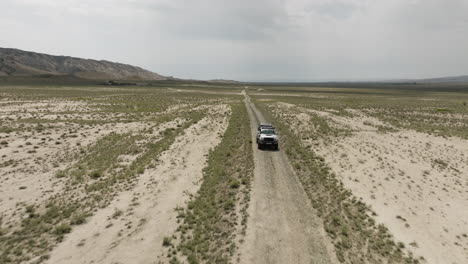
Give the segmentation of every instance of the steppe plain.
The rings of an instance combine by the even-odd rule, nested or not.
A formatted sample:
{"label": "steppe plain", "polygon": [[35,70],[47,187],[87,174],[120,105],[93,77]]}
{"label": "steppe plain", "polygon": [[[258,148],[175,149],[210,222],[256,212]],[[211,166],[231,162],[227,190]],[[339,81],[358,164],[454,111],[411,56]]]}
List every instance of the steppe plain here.
{"label": "steppe plain", "polygon": [[[468,263],[468,85],[419,84],[251,84],[162,81],[146,86],[61,85],[0,85],[0,263]],[[276,126],[280,137],[280,151],[258,150],[255,143],[256,126],[260,122],[271,122]]]}

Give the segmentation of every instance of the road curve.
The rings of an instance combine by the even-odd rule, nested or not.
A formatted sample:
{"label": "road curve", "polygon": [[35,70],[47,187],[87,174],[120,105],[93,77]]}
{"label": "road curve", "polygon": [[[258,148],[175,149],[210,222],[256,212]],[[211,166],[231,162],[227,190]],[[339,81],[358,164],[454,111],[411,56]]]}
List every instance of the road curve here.
{"label": "road curve", "polygon": [[[240,248],[240,263],[329,263],[337,263],[333,249],[324,232],[321,221],[316,215],[312,206],[283,151],[265,151],[257,150],[257,145],[253,144],[255,168],[246,234],[244,242]],[[252,131],[252,138],[255,139],[258,123],[267,121],[251,101],[249,97],[244,90],[245,102],[250,119]]]}

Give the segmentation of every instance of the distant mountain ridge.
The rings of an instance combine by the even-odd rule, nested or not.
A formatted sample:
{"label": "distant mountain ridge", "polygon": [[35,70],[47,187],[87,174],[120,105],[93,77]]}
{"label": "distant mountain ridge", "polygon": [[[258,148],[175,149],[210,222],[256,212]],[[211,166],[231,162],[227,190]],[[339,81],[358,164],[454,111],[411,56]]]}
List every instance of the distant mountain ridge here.
{"label": "distant mountain ridge", "polygon": [[468,75],[466,76],[455,76],[445,77],[435,78],[423,79],[417,80],[418,82],[429,83],[468,83]]}
{"label": "distant mountain ridge", "polygon": [[158,74],[141,68],[136,66],[102,60],[85,59],[66,56],[57,56],[8,48],[0,48],[0,76],[27,76],[50,75],[71,75],[79,78],[101,80],[166,80],[170,78]]}

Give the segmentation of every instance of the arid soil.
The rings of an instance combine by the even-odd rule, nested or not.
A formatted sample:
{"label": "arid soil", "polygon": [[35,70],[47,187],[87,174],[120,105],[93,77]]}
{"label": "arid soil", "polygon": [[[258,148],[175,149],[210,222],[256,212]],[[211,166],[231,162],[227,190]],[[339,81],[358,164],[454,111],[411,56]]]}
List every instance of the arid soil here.
{"label": "arid soil", "polygon": [[314,132],[313,116],[325,119],[330,127],[350,131],[349,136],[323,138],[318,140],[304,138],[302,141],[322,156],[335,173],[354,194],[359,197],[376,212],[375,220],[386,225],[398,241],[402,241],[416,256],[422,256],[429,263],[466,263],[468,259],[468,211],[463,208],[468,208],[468,193],[465,189],[468,185],[468,141],[456,137],[446,138],[404,129],[388,132],[379,132],[378,127],[393,127],[377,119],[366,115],[359,110],[347,109],[351,116],[340,116],[332,111],[315,110],[298,107],[290,104],[280,103],[274,108],[291,119],[293,129],[310,133]]}
{"label": "arid soil", "polygon": [[[468,139],[462,138],[466,111],[447,111],[443,106],[424,112],[428,107],[396,109],[421,121],[418,125],[393,122],[390,108],[355,106],[344,107],[345,95],[332,97],[332,92],[341,92],[339,88],[316,88],[330,93],[289,92],[281,87],[276,91],[265,86],[213,86],[203,90],[204,84],[184,84],[170,86],[120,88],[94,87],[34,87],[0,88],[0,224],[0,263],[307,263],[380,263],[392,262],[468,264]],[[278,123],[280,143],[278,151],[257,149],[255,140],[258,123],[267,121]],[[456,128],[457,135],[451,134],[443,127]],[[424,121],[434,128],[425,133]],[[368,234],[365,239],[356,238],[355,233]],[[323,105],[316,108],[312,100]]]}
{"label": "arid soil", "polygon": [[[81,149],[95,142],[99,138],[112,132],[117,133],[142,130],[147,127],[146,123],[138,122],[90,125],[82,125],[60,122],[52,122],[47,127],[27,123],[21,127],[27,129],[0,134],[0,209],[4,223],[9,223],[11,217],[14,216],[19,204],[40,203],[56,193],[61,189],[62,179],[55,177],[57,172],[73,164]],[[16,102],[3,103],[0,109],[0,118],[7,121],[2,124],[9,124],[22,119],[34,117],[48,119],[51,115],[58,116],[63,112],[70,111],[78,111],[85,114],[91,110],[82,103],[59,101],[40,102],[26,101],[14,101]]]}
{"label": "arid soil", "polygon": [[[8,247],[16,247],[18,259],[12,262],[24,262],[20,259],[50,263],[129,263],[149,263],[155,261],[163,254],[162,244],[164,236],[171,236],[178,225],[177,209],[186,207],[186,203],[197,191],[202,179],[202,171],[209,153],[220,141],[229,120],[230,106],[219,101],[214,105],[185,102],[162,107],[155,101],[155,106],[163,111],[152,111],[144,115],[131,111],[146,104],[135,101],[123,102],[131,107],[108,102],[110,97],[93,100],[99,103],[54,98],[25,100],[12,97],[1,100],[0,109],[1,124],[0,129],[0,235],[4,235],[7,230],[20,230],[25,222],[41,235],[58,235],[58,246],[51,253],[44,256],[22,255],[25,246],[16,243],[11,232]],[[113,174],[125,173],[143,159],[150,161],[145,167],[138,169],[138,177],[108,190],[101,196],[111,202],[95,209],[87,218],[75,211],[65,220],[75,225],[72,232],[65,237],[54,230],[40,229],[41,222],[35,227],[28,218],[54,225],[56,214],[48,216],[51,202],[63,198],[82,199],[82,206],[86,206],[88,197],[93,196],[88,184],[106,183],[102,173]],[[81,170],[87,166],[104,166],[100,171],[95,171],[96,176],[81,187],[66,174],[76,169]],[[182,131],[160,156],[145,158],[145,151],[164,142],[165,138],[178,130]],[[128,141],[128,149],[117,147],[118,156],[101,149],[106,140],[119,137]],[[71,226],[58,222],[54,228],[63,228],[65,234],[71,231]],[[91,154],[96,159],[100,159],[100,155],[107,156],[93,164],[83,159]],[[197,112],[201,119],[182,129],[188,121],[187,117],[197,118]],[[11,263],[9,251],[0,250],[1,257]]]}
{"label": "arid soil", "polygon": [[123,192],[106,208],[100,211],[90,219],[87,224],[81,226],[71,233],[63,243],[53,251],[49,263],[151,263],[157,260],[162,251],[162,244],[163,238],[172,234],[177,226],[177,213],[176,208],[185,206],[185,202],[196,192],[200,182],[205,161],[209,150],[218,144],[227,124],[228,116],[223,114],[228,111],[227,105],[220,105],[211,109],[211,114],[187,129],[183,135],[179,136],[169,150],[163,153],[159,160],[159,165],[154,168],[146,170],[140,177],[137,184],[132,190]]}

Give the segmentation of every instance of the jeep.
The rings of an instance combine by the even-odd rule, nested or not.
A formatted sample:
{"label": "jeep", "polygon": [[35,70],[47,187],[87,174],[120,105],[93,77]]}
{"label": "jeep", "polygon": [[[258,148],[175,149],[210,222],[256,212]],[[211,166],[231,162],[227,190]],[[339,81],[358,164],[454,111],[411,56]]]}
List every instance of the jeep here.
{"label": "jeep", "polygon": [[264,125],[261,124],[258,129],[257,134],[256,142],[258,146],[258,149],[262,149],[265,146],[270,146],[274,148],[276,150],[278,150],[278,136],[273,126],[269,125],[268,126]]}

